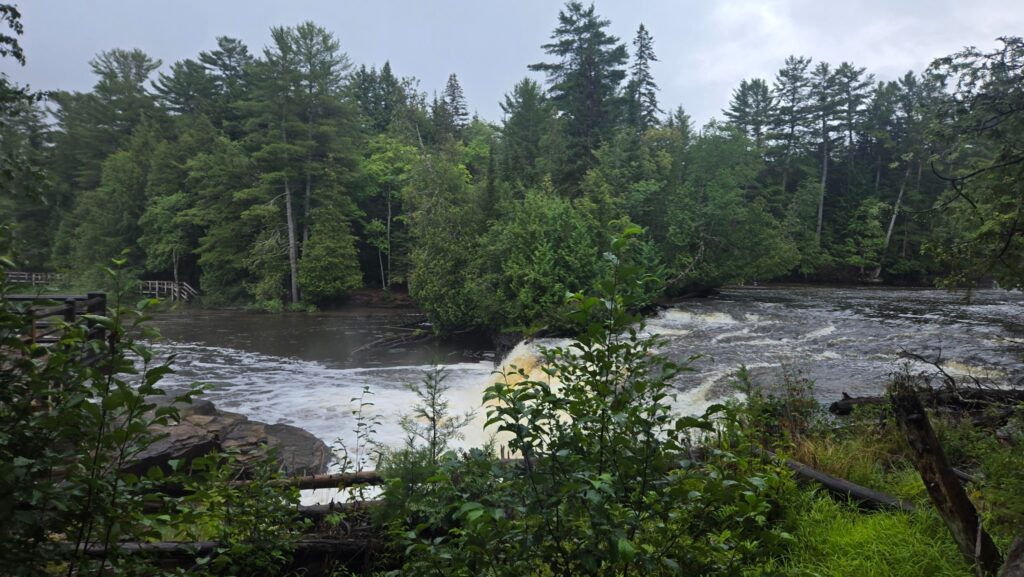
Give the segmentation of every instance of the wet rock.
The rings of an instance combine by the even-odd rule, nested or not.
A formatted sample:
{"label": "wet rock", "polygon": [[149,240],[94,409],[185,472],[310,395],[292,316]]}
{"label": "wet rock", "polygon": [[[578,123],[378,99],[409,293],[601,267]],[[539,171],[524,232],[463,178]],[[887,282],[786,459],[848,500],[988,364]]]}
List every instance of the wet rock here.
{"label": "wet rock", "polygon": [[277,458],[281,465],[289,474],[300,475],[310,475],[321,474],[325,472],[332,456],[330,449],[324,442],[304,429],[286,424],[274,424],[264,427],[270,439],[276,440],[278,452]]}
{"label": "wet rock", "polygon": [[183,420],[180,424],[164,426],[155,424],[150,430],[157,435],[157,440],[152,443],[143,451],[127,466],[126,470],[142,475],[152,467],[159,467],[167,471],[171,470],[170,461],[182,460],[187,462],[218,449],[217,437],[200,427]]}
{"label": "wet rock", "polygon": [[284,424],[270,424],[249,420],[245,415],[219,410],[208,400],[194,400],[191,404],[175,403],[172,397],[162,396],[148,399],[159,407],[173,405],[179,410],[180,422],[154,426],[150,429],[159,438],[137,456],[125,469],[142,475],[153,466],[170,471],[170,461],[177,460],[189,461],[214,451],[236,453],[238,461],[243,467],[254,463],[271,454],[287,475],[312,475],[325,473],[331,458],[330,449],[323,441],[301,428]]}

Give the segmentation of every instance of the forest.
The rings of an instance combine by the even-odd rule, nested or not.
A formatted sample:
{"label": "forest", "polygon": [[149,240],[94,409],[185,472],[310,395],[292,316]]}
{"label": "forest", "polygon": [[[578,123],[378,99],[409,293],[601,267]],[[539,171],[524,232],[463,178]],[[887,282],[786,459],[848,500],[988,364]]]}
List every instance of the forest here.
{"label": "forest", "polygon": [[[837,359],[846,325],[811,326],[811,305],[794,303],[796,331],[749,334],[757,314],[729,317],[720,333],[655,328],[650,302],[661,297],[700,296],[725,285],[782,281],[1024,287],[1024,38],[1003,36],[992,49],[966,48],[896,80],[878,80],[864,68],[791,55],[772,78],[743,79],[717,119],[697,128],[682,107],[659,102],[654,39],[641,23],[630,45],[614,36],[594,7],[570,0],[561,10],[545,54],[504,97],[500,123],[472,116],[456,72],[432,91],[391,68],[350,62],[334,33],[312,22],[273,28],[261,51],[221,36],[216,48],[168,66],[136,49],[111,49],[92,58],[92,92],[37,92],[0,75],[0,576],[517,576],[740,575],[924,577],[1024,577],[1024,393],[1021,389],[1019,291],[992,291],[970,314],[929,292],[921,308],[884,309],[885,319],[823,301],[831,319],[854,316],[880,334],[893,368],[870,397],[846,395],[825,409],[812,381],[778,361],[779,374],[755,383],[756,366],[730,366],[721,384],[730,390],[704,405],[677,403],[710,340],[738,348],[744,334],[805,355],[798,362],[824,364]],[[304,366],[335,388],[310,400],[355,434],[323,446],[318,469],[292,475],[287,449],[246,428],[249,453],[225,430],[204,430],[219,414],[246,423],[248,416],[214,409],[203,382],[163,391],[180,361],[154,323],[210,311],[167,311],[157,298],[137,300],[132,282],[162,277],[200,286],[203,305],[294,312],[341,305],[358,291],[412,296],[438,334],[477,329],[521,335],[557,328],[525,364],[491,362],[436,364],[416,383],[366,381],[348,404],[338,398],[353,385],[331,381],[372,370],[245,351],[240,382],[218,384],[245,397],[279,391],[314,395],[295,379]],[[901,346],[918,346],[937,325],[945,346],[951,329],[962,331],[1006,366],[954,367]],[[448,372],[487,364],[488,382],[473,390],[490,439],[474,447],[457,444],[474,417],[454,410]],[[59,271],[79,297],[27,294],[6,273],[19,269]],[[25,65],[20,11],[0,2],[0,58]],[[396,405],[398,385],[412,398],[398,420],[403,442],[387,445],[376,438],[384,424],[373,399]],[[231,312],[256,317],[260,340],[274,319],[330,323],[329,316]],[[213,357],[182,357],[214,375],[231,361],[229,348],[209,346]],[[166,450],[174,426],[200,441],[177,454]],[[862,370],[874,350],[854,341],[846,365]],[[268,361],[287,384],[260,382],[255,365]],[[700,309],[692,301],[660,312],[692,321]],[[260,397],[304,425],[288,397]],[[334,489],[327,503],[306,504],[299,490]],[[669,355],[669,341],[686,336],[684,354]],[[822,338],[824,355],[801,345]],[[354,347],[340,330],[329,338]]]}
{"label": "forest", "polygon": [[111,48],[90,60],[96,82],[91,92],[51,92],[4,99],[3,158],[23,160],[4,170],[0,210],[9,222],[13,251],[27,269],[63,271],[83,287],[101,282],[100,267],[119,257],[137,278],[186,280],[200,289],[204,305],[245,304],[269,310],[332,306],[362,286],[408,291],[440,332],[469,328],[522,330],[548,323],[565,295],[591,286],[609,270],[602,249],[613,235],[632,224],[643,228],[642,265],[661,281],[651,295],[700,294],[720,285],[784,280],[913,284],[997,282],[1007,288],[1019,285],[1018,191],[998,184],[1001,175],[1019,170],[1019,115],[1000,116],[1001,106],[1019,106],[1020,38],[1007,38],[993,55],[973,50],[939,58],[929,69],[884,82],[852,62],[829,63],[795,55],[784,60],[774,78],[743,79],[718,119],[696,128],[678,103],[663,103],[650,64],[658,59],[654,40],[641,23],[630,44],[612,35],[594,7],[569,1],[543,49],[549,56],[506,93],[498,123],[471,115],[455,70],[443,87],[422,88],[415,78],[395,76],[390,65],[353,64],[335,34],[312,22],[272,29],[263,49],[221,36],[216,48],[161,69],[162,63],[137,49]]}

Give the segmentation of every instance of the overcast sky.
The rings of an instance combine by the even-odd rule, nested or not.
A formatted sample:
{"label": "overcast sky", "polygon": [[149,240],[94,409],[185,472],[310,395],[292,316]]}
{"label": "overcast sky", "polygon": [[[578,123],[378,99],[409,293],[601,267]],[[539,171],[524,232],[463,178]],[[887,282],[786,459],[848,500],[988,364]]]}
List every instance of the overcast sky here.
{"label": "overcast sky", "polygon": [[[269,40],[269,27],[311,20],[333,32],[354,63],[379,66],[389,59],[396,74],[417,77],[424,92],[440,91],[449,73],[457,73],[471,108],[487,120],[501,120],[500,101],[518,79],[531,74],[526,65],[546,60],[539,46],[548,40],[562,3],[551,0],[328,0],[320,1],[194,0],[158,1],[138,0],[18,0],[26,32],[22,40],[28,62],[23,69],[7,58],[0,65],[15,81],[39,89],[88,90],[94,82],[87,62],[98,52],[112,48],[139,48],[166,65],[216,47],[215,37],[225,35],[242,39],[257,54]],[[700,125],[719,113],[742,78],[760,77],[771,80],[787,55],[798,54],[835,63],[850,61],[883,79],[894,79],[910,69],[921,71],[931,60],[970,45],[992,47],[997,36],[1024,34],[1024,0],[845,0],[704,0],[601,0],[596,3],[598,13],[611,21],[610,31],[629,45],[640,22],[650,29],[660,61],[653,67],[663,109],[682,105]]]}

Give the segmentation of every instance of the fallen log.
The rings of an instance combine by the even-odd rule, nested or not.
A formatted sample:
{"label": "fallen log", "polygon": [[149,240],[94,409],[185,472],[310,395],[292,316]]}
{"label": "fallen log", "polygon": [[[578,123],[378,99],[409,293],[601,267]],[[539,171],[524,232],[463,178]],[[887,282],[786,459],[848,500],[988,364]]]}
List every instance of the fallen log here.
{"label": "fallen log", "polygon": [[965,558],[980,569],[981,574],[996,575],[1002,562],[999,552],[991,538],[981,525],[978,513],[948,461],[931,425],[918,394],[906,383],[898,380],[893,383],[892,407],[897,421],[911,449],[911,458],[921,477],[932,501]]}
{"label": "fallen log", "polygon": [[[285,477],[262,482],[268,486],[275,487],[294,487],[302,490],[325,489],[337,489],[359,485],[380,485],[384,483],[383,478],[374,470],[351,473],[341,473],[296,477]],[[185,487],[180,485],[163,485],[157,490],[167,496],[176,497],[184,496],[192,492]],[[253,482],[247,478],[228,482],[230,487],[243,487]]]}
{"label": "fallen log", "polygon": [[[301,490],[341,488],[359,485],[378,485],[383,484],[384,480],[375,470],[350,473],[341,473],[276,479],[268,482],[269,486],[295,487]],[[244,480],[231,482],[235,486],[243,486],[249,482]]]}
{"label": "fallen log", "polygon": [[793,471],[798,477],[817,483],[833,494],[856,502],[863,508],[875,510],[888,508],[912,513],[915,509],[913,504],[893,496],[870,489],[815,469],[807,465],[791,459],[780,460],[773,452],[764,451],[771,459],[781,462]]}
{"label": "fallen log", "polygon": [[[946,389],[915,391],[922,403],[929,406],[948,406],[965,409],[973,409],[982,408],[993,405],[1014,405],[1018,403],[1024,403],[1024,390],[1018,389],[990,389],[968,388],[964,387],[954,390]],[[849,415],[857,406],[889,406],[890,400],[884,396],[852,397],[844,392],[841,399],[830,404],[829,411],[833,414],[841,416]]]}
{"label": "fallen log", "polygon": [[[159,557],[186,558],[209,556],[226,545],[219,541],[200,541],[198,542],[120,542],[110,547],[102,544],[90,544],[77,548],[81,553],[89,557],[104,557],[114,548],[119,554],[137,555],[151,555]],[[366,549],[367,543],[361,540],[330,539],[319,537],[308,537],[299,540],[295,546],[295,554],[309,554],[328,553],[332,554],[359,553]]]}

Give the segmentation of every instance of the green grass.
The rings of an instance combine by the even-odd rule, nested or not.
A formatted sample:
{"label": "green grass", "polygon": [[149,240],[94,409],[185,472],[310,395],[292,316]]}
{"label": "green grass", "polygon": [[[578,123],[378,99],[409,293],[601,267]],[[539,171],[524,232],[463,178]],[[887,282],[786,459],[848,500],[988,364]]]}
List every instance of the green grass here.
{"label": "green grass", "polygon": [[796,576],[847,577],[966,577],[973,574],[971,567],[964,562],[944,525],[933,511],[923,510],[913,514],[890,512],[865,513],[849,505],[841,504],[822,494],[813,494],[797,512],[797,540],[788,558],[780,560],[776,569],[782,574]]}

